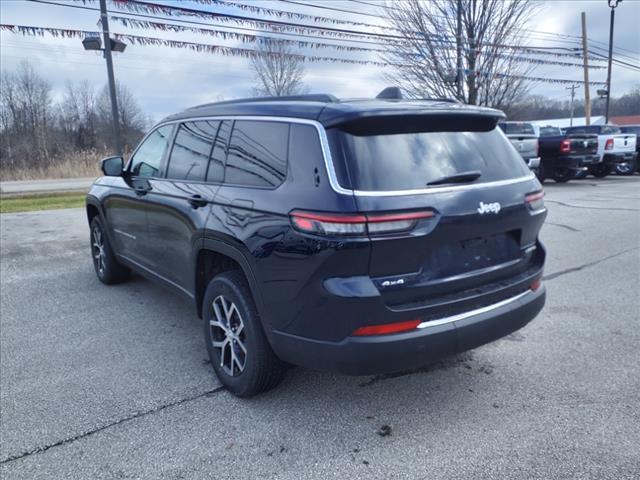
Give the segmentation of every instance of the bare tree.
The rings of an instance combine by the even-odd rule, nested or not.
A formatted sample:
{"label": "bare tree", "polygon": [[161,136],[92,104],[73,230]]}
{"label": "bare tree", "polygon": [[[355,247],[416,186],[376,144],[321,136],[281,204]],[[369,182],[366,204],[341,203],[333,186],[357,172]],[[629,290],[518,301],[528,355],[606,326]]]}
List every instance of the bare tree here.
{"label": "bare tree", "polygon": [[65,138],[73,147],[82,150],[93,149],[97,146],[98,125],[97,98],[93,87],[87,81],[83,81],[76,84],[67,83],[66,90],[60,106],[59,123],[61,132]]}
{"label": "bare tree", "polygon": [[48,82],[27,62],[22,62],[15,73],[2,72],[2,87],[0,91],[0,101],[2,137],[1,152],[3,168],[7,166],[5,162],[14,164],[18,158],[20,165],[15,166],[24,167],[46,160],[53,146],[51,134],[52,121],[51,102],[51,88]]}
{"label": "bare tree", "polygon": [[[122,136],[122,140],[125,152],[131,150],[137,143],[146,129],[149,122],[143,113],[131,91],[125,85],[116,82],[116,93],[118,105],[119,119]],[[106,85],[97,97],[97,107],[99,122],[101,128],[100,135],[101,138],[108,140],[107,145],[111,145],[112,112],[108,87]]]}
{"label": "bare tree", "polygon": [[[531,0],[461,0],[462,34],[462,64],[464,76],[462,101],[471,104],[486,105],[500,108],[510,104],[528,91],[528,83],[512,76],[524,75],[531,69],[517,62],[513,52],[503,46],[520,43],[523,28],[537,7]],[[456,40],[458,0],[406,0],[402,2],[391,2],[385,7],[392,26],[399,31],[402,40],[392,42],[384,59],[396,65],[395,72],[389,75],[387,79],[397,83],[412,97],[420,98],[428,96],[445,97],[457,97],[456,84],[450,80],[457,72]]]}
{"label": "bare tree", "polygon": [[256,95],[275,96],[293,95],[306,92],[307,90],[302,81],[304,74],[303,60],[301,56],[297,56],[289,47],[281,42],[267,42],[256,48],[257,54],[251,60],[251,67],[254,73],[256,84],[254,91]]}

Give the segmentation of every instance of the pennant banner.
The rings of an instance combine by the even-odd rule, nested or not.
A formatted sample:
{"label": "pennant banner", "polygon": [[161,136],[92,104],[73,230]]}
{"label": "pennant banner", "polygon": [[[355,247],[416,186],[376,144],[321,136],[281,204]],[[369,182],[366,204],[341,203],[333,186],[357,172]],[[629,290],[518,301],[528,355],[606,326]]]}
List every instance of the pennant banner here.
{"label": "pennant banner", "polygon": [[[325,56],[307,55],[290,53],[284,54],[273,52],[261,52],[251,49],[173,40],[111,32],[118,39],[126,41],[132,44],[159,46],[174,48],[184,48],[199,52],[247,58],[253,58],[260,55],[281,56],[296,58],[306,62],[322,62],[367,65],[382,67],[399,67],[403,65],[365,60],[348,59]],[[62,38],[80,38],[97,35],[101,32],[69,29],[4,24],[0,24],[0,30],[32,36],[42,36],[46,34]],[[570,80],[541,77],[526,76],[465,70],[465,75],[475,75],[481,77],[506,78],[510,77],[530,81],[557,84],[585,84],[580,80]],[[606,85],[606,82],[596,82],[590,81],[589,85]]]}
{"label": "pennant banner", "polygon": [[[111,32],[115,38],[134,44],[150,46],[163,46],[173,48],[183,48],[199,52],[204,52],[226,56],[234,56],[246,58],[252,58],[260,55],[289,57],[312,63],[321,62],[367,65],[382,67],[393,66],[389,63],[366,60],[349,59],[325,56],[307,55],[292,53],[261,52],[251,49],[173,40]],[[42,36],[49,34],[55,37],[70,38],[82,38],[99,34],[99,32],[55,28],[0,24],[0,30],[32,36]]]}
{"label": "pennant banner", "polygon": [[310,48],[314,49],[323,48],[332,48],[340,51],[359,52],[384,52],[387,50],[380,48],[364,47],[360,47],[349,45],[333,44],[320,42],[314,42],[303,40],[294,40],[256,35],[202,28],[148,21],[128,18],[112,15],[109,20],[118,22],[127,27],[134,28],[159,30],[160,31],[183,32],[190,32],[212,36],[217,38],[237,40],[246,43],[255,43],[264,45],[273,44],[280,44],[293,46],[299,48]]}
{"label": "pennant banner", "polygon": [[316,23],[320,22],[338,25],[348,25],[369,27],[378,28],[390,28],[385,26],[350,20],[333,18],[322,16],[318,16],[269,8],[258,5],[259,1],[252,4],[235,3],[223,0],[193,0],[194,2],[202,4],[237,8],[241,10],[262,15],[267,15],[295,20],[307,20]]}

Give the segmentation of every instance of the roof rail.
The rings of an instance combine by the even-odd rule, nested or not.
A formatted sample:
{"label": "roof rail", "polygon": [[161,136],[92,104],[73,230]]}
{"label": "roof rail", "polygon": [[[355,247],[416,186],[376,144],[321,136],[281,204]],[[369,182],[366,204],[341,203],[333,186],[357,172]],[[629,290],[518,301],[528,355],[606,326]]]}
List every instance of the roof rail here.
{"label": "roof rail", "polygon": [[247,98],[236,99],[210,103],[194,106],[189,109],[195,109],[217,105],[224,105],[242,103],[269,102],[270,101],[304,101],[326,103],[334,103],[340,101],[336,97],[330,94],[306,94],[302,95],[278,96],[270,96]]}

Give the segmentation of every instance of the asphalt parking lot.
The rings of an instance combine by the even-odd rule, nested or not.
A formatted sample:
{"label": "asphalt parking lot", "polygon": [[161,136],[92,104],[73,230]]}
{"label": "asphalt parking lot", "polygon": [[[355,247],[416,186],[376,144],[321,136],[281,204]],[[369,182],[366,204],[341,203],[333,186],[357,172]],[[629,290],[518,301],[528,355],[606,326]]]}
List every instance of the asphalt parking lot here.
{"label": "asphalt parking lot", "polygon": [[[250,400],[239,400],[220,387],[208,364],[199,321],[192,306],[158,286],[138,277],[123,285],[108,288],[97,281],[91,264],[86,221],[82,209],[1,215],[0,418],[0,475],[3,479],[104,478],[342,479],[347,478],[559,478],[638,479],[640,468],[640,176],[545,184],[549,214],[542,236],[549,252],[546,273],[548,300],[542,314],[528,326],[505,339],[417,371],[395,376],[350,377],[293,368],[279,389]],[[390,436],[376,433],[384,424],[392,427]]]}

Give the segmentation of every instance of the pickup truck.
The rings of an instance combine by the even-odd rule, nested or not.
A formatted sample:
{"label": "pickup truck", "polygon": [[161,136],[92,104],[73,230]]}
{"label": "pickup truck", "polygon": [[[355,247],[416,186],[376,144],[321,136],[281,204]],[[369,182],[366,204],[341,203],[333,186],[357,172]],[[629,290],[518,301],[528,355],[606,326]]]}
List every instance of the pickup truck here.
{"label": "pickup truck", "polygon": [[635,134],[623,134],[619,127],[615,125],[592,125],[588,126],[572,127],[567,129],[567,135],[586,134],[594,134],[598,135],[598,153],[601,161],[589,167],[588,172],[594,176],[600,178],[605,177],[613,171],[619,164],[635,162],[637,157],[636,146],[636,138]]}
{"label": "pickup truck", "polygon": [[508,121],[510,122],[500,122],[499,127],[504,132],[511,143],[516,149],[531,170],[537,174],[540,163],[540,158],[538,154],[538,138],[536,133],[532,124],[524,122]]}
{"label": "pickup truck", "polygon": [[[640,162],[636,156],[636,161],[623,164],[619,164],[616,168],[616,173],[623,175],[632,175],[636,170],[640,171]],[[620,126],[622,133],[628,134],[632,134],[636,135],[636,153],[640,155],[640,125],[626,125],[624,126]]]}
{"label": "pickup truck", "polygon": [[541,126],[539,130],[539,152],[541,159],[537,174],[539,181],[544,182],[545,178],[550,177],[560,183],[567,182],[581,172],[600,161],[598,153],[598,136],[594,134],[579,134],[567,135],[563,134],[560,128],[552,126]]}

